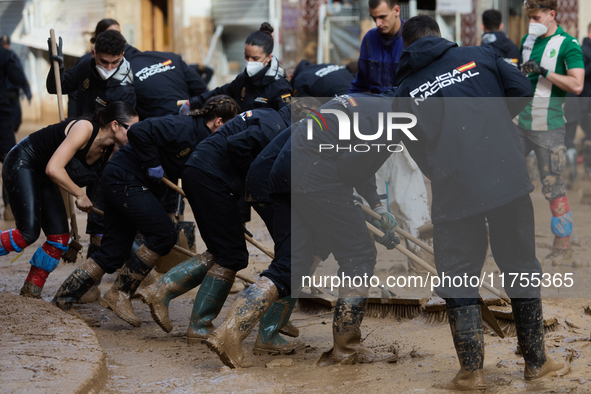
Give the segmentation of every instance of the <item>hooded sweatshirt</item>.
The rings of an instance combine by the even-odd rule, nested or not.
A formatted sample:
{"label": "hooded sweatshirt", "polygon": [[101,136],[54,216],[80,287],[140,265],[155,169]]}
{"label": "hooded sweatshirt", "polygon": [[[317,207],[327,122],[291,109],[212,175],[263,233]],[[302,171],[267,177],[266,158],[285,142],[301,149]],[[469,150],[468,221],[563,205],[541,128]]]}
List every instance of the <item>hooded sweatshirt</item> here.
{"label": "hooded sweatshirt", "polygon": [[412,130],[418,140],[414,142],[402,136],[405,145],[423,173],[431,179],[433,195],[432,210],[432,220],[434,224],[461,219],[499,207],[531,192],[534,188],[529,179],[519,137],[512,119],[529,102],[533,92],[528,79],[515,67],[507,63],[489,47],[460,47],[440,37],[425,37],[415,42],[402,53],[399,72],[400,85],[396,92],[397,100],[394,105],[397,111],[411,112],[417,117],[418,123]]}
{"label": "hooded sweatshirt", "polygon": [[190,99],[190,103],[191,109],[199,109],[203,107],[208,98],[218,95],[227,95],[233,98],[238,104],[243,112],[245,111],[257,108],[271,108],[277,111],[291,102],[292,90],[290,85],[286,78],[286,74],[284,68],[275,57],[272,57],[270,63],[256,74],[251,77],[247,74],[245,70],[235,78],[232,82]]}

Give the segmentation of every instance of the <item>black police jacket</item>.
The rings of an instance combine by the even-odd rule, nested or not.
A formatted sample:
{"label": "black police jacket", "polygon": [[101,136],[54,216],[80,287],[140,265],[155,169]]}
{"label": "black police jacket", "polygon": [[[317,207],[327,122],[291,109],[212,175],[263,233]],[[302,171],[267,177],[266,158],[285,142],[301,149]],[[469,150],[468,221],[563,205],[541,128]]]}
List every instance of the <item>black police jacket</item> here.
{"label": "black police jacket", "polygon": [[134,87],[137,100],[137,105],[136,109],[141,120],[151,117],[160,117],[178,113],[177,101],[199,95],[206,91],[206,84],[195,70],[184,62],[181,56],[171,52],[146,51],[136,53],[126,57],[131,64],[134,77]]}
{"label": "black police jacket", "polygon": [[337,95],[347,94],[355,76],[348,71],[345,67],[332,64],[314,64],[306,60],[302,60],[297,66],[292,76],[291,81],[294,96],[299,97],[311,96],[312,97],[333,97]]}
{"label": "black police jacket", "polygon": [[397,100],[393,103],[396,109],[410,112],[417,117],[418,125],[412,129],[417,141],[411,141],[403,135],[404,143],[424,174],[431,179],[433,192],[432,213],[432,223],[440,223],[468,217],[501,206],[529,193],[534,189],[529,179],[521,146],[512,118],[525,107],[533,95],[531,83],[519,70],[506,62],[489,47],[460,47],[440,37],[425,37],[412,44],[402,54],[399,72],[400,84],[396,92]]}
{"label": "black police jacket", "polygon": [[9,98],[8,91],[8,82],[16,86],[20,86],[26,83],[26,78],[22,69],[20,66],[15,54],[11,51],[3,47],[0,47],[0,120],[9,119],[12,111],[12,104]]}
{"label": "black police jacket", "polygon": [[[389,140],[388,133],[384,131],[370,142],[351,132],[349,139],[341,139],[340,121],[335,113],[328,113],[323,111],[338,111],[349,120],[349,126],[344,128],[350,131],[354,128],[354,119],[358,119],[359,130],[366,135],[376,133],[385,113],[392,110],[391,99],[375,95],[357,93],[337,97],[315,110],[322,118],[314,114],[320,121],[313,120],[312,115],[293,125],[291,137],[279,155],[274,165],[274,179],[270,188],[273,193],[301,193],[318,192],[348,188],[355,188],[370,204],[375,205],[379,202],[375,189],[375,174],[391,154],[387,147],[397,144],[399,137],[393,132],[393,138]],[[371,144],[378,145],[370,148],[370,152],[364,151]],[[330,149],[320,149],[329,145]],[[367,187],[373,183],[373,187]]]}
{"label": "black police jacket", "polygon": [[[116,101],[122,101],[132,105],[135,109],[136,103],[136,97],[133,85],[133,75],[128,63],[122,61],[116,73],[107,80],[103,80],[96,70],[96,63],[94,58],[85,56],[71,69],[65,72],[60,70],[61,83],[62,93],[66,94],[76,92],[76,107],[77,115],[92,118],[97,108],[104,108],[110,103]],[[46,80],[46,87],[49,94],[57,94],[53,65],[53,61]]]}
{"label": "black police jacket", "polygon": [[289,126],[291,114],[290,106],[286,106],[278,112],[272,109],[264,108],[247,111],[237,116],[228,122],[199,145],[191,156],[186,165],[196,167],[217,177],[225,182],[233,193],[240,196],[244,193],[244,179],[251,164],[260,152],[280,133]]}
{"label": "black police jacket", "polygon": [[162,166],[167,177],[171,179],[177,179],[181,176],[183,167],[198,144],[212,133],[203,119],[190,116],[169,115],[164,117],[156,118],[150,118],[132,125],[128,131],[129,143],[111,159],[112,163],[132,172],[141,179],[146,179],[147,168]]}
{"label": "black police jacket", "polygon": [[583,92],[578,96],[583,97],[590,97],[591,93],[591,39],[585,38],[581,46],[584,57],[585,73],[585,79]]}
{"label": "black police jacket", "polygon": [[292,91],[289,83],[285,77],[285,72],[279,62],[273,57],[269,65],[250,78],[245,71],[237,76],[231,83],[224,85],[201,95],[190,99],[190,105],[192,109],[199,109],[203,107],[208,98],[222,94],[232,97],[238,104],[243,112],[245,111],[257,108],[270,108],[278,110],[290,103]]}
{"label": "black police jacket", "polygon": [[495,52],[505,59],[505,61],[518,67],[521,65],[522,61],[521,53],[517,45],[510,40],[504,33],[499,31],[500,32],[495,32],[485,33],[482,37],[481,46],[491,46]]}

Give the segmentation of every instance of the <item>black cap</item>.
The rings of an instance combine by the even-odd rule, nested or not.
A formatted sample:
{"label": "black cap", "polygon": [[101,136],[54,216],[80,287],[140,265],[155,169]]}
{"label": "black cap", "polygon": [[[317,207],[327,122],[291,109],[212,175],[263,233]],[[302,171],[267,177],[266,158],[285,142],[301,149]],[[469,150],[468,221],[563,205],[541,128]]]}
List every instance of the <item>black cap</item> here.
{"label": "black cap", "polygon": [[10,37],[7,35],[2,35],[0,38],[0,45],[5,45],[10,44]]}

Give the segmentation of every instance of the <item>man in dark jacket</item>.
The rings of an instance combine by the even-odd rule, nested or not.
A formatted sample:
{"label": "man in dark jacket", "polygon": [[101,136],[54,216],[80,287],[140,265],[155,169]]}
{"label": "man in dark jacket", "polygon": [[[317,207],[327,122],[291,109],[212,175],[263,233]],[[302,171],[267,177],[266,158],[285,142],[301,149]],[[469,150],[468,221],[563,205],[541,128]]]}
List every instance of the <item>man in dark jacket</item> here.
{"label": "man in dark jacket", "polygon": [[518,47],[507,37],[503,31],[502,15],[498,10],[491,9],[484,12],[482,16],[482,29],[484,32],[481,44],[483,46],[491,46],[497,54],[504,58],[507,62],[516,66],[520,66],[521,62],[521,54]]}
{"label": "man in dark jacket", "polygon": [[[417,141],[403,140],[425,175],[431,178],[433,195],[432,216],[434,235],[435,262],[440,277],[480,277],[488,246],[488,235],[496,263],[502,272],[532,277],[541,276],[541,266],[535,255],[535,240],[533,208],[529,194],[534,189],[529,179],[518,136],[512,118],[526,106],[534,92],[527,78],[487,47],[460,47],[442,38],[438,24],[430,17],[420,16],[408,20],[401,31],[406,48],[401,58],[397,97],[409,97],[396,105],[416,115],[419,121],[414,129]],[[461,368],[455,378],[446,388],[457,390],[481,390],[486,388],[483,372],[484,342],[478,287],[465,282],[457,287],[454,279],[453,284],[444,282],[436,291],[445,299],[453,338]],[[529,284],[504,287],[511,300],[518,338],[525,360],[525,379],[534,379],[561,368],[561,363],[556,363],[546,355],[540,289]]]}
{"label": "man in dark jacket", "polygon": [[396,74],[401,53],[404,47],[400,34],[400,28],[404,22],[400,19],[400,7],[397,0],[369,0],[368,3],[370,15],[376,24],[376,28],[369,30],[362,39],[358,64],[359,71],[349,90],[350,93],[381,93],[389,90],[396,86],[397,79]]}
{"label": "man in dark jacket", "polygon": [[71,69],[65,72],[63,70],[63,58],[61,48],[61,39],[55,56],[50,52],[51,67],[46,82],[47,91],[51,94],[57,93],[52,60],[57,60],[60,68],[62,93],[66,94],[77,90],[77,110],[80,115],[92,118],[97,108],[102,108],[114,101],[122,101],[136,107],[136,97],[133,85],[133,76],[130,64],[124,57],[124,49],[126,42],[121,33],[115,30],[106,30],[97,36],[94,49],[92,51],[92,57],[84,59]]}
{"label": "man in dark jacket", "polygon": [[306,60],[302,60],[297,66],[291,78],[291,83],[293,90],[293,95],[297,97],[304,97],[308,96],[315,97],[333,97],[336,95],[342,95],[348,93],[351,83],[356,76],[349,70],[349,66],[341,66],[333,64],[314,64]]}
{"label": "man in dark jacket", "polygon": [[132,67],[134,78],[133,84],[137,100],[137,105],[136,109],[141,120],[151,117],[160,117],[178,113],[177,101],[200,95],[207,90],[206,85],[196,70],[185,63],[181,56],[171,52],[146,51],[136,53],[130,56],[126,56]]}

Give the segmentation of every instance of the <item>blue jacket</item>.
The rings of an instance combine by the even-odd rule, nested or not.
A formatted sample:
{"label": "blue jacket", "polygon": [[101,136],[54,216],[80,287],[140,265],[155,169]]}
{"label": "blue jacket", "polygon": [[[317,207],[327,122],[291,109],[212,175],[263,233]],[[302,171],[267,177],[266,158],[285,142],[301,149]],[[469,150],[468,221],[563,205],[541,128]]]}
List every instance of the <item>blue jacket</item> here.
{"label": "blue jacket", "polygon": [[389,90],[398,85],[397,74],[398,65],[404,46],[401,35],[401,28],[391,39],[385,39],[377,28],[373,28],[366,33],[361,43],[357,77],[351,84],[350,93],[364,93],[368,92],[378,94]]}

